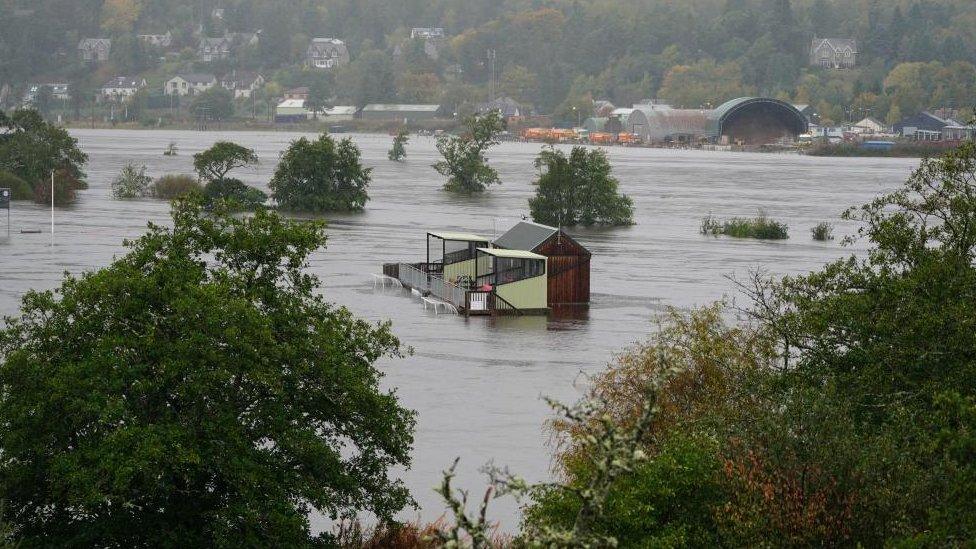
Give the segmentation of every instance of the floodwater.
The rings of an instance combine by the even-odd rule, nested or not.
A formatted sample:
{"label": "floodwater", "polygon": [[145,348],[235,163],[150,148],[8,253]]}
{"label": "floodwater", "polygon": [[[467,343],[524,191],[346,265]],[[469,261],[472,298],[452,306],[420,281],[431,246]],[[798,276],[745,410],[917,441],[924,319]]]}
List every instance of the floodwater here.
{"label": "floodwater", "polygon": [[[481,467],[490,460],[535,481],[547,480],[551,461],[543,424],[550,413],[543,396],[573,402],[585,385],[585,374],[599,371],[619,351],[652,333],[654,317],[669,306],[687,308],[737,294],[728,277],[762,268],[773,274],[805,273],[853,251],[836,242],[812,242],[809,229],[821,220],[835,222],[838,238],[856,229],[839,220],[840,213],[902,183],[918,161],[901,159],[817,158],[785,155],[618,148],[607,149],[622,191],[634,199],[637,224],[626,228],[581,230],[572,232],[592,251],[592,303],[587,313],[564,319],[531,318],[467,319],[430,313],[410,297],[373,290],[371,276],[385,262],[423,258],[427,229],[460,230],[489,236],[499,234],[527,213],[539,144],[505,143],[492,150],[489,158],[504,182],[480,197],[460,198],[439,190],[444,180],[430,166],[437,157],[433,138],[413,137],[404,164],[386,160],[391,138],[380,135],[353,135],[367,165],[375,167],[367,210],[360,214],[329,216],[329,246],[313,258],[311,270],[322,278],[326,297],[371,320],[392,319],[395,333],[416,352],[411,357],[381,362],[385,385],[396,388],[403,404],[418,411],[413,465],[401,474],[421,508],[403,517],[435,520],[445,509],[432,490],[456,455],[462,457],[456,484],[477,494],[485,487]],[[152,200],[120,201],[111,199],[110,182],[126,162],[146,163],[150,174],[192,173],[191,156],[218,140],[231,140],[257,150],[261,165],[232,174],[266,191],[280,152],[300,134],[262,133],[73,130],[90,159],[87,169],[90,187],[71,208],[57,208],[52,240],[49,209],[29,203],[13,203],[9,239],[0,213],[0,315],[14,315],[25,290],[55,288],[64,270],[76,273],[106,265],[123,250],[121,240],[141,235],[148,221],[167,223],[168,203]],[[790,225],[789,241],[765,242],[701,236],[698,229],[702,216],[753,216],[759,208]],[[517,505],[503,499],[493,505],[491,514],[507,531],[517,527]],[[170,141],[177,143],[180,155],[168,158],[161,153]],[[41,234],[20,234],[21,229],[40,229]]]}

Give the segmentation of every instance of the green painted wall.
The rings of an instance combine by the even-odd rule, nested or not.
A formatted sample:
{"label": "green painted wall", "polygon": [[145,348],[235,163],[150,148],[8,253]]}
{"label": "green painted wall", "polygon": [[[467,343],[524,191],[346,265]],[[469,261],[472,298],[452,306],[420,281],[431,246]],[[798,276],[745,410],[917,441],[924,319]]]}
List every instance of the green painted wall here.
{"label": "green painted wall", "polygon": [[449,282],[454,283],[455,279],[460,275],[466,275],[473,278],[475,275],[475,259],[471,259],[455,263],[444,266],[444,279]]}
{"label": "green painted wall", "polygon": [[546,275],[544,275],[512,283],[500,285],[496,289],[497,294],[517,308],[522,309],[546,309],[548,306],[547,291],[548,287],[548,280]]}

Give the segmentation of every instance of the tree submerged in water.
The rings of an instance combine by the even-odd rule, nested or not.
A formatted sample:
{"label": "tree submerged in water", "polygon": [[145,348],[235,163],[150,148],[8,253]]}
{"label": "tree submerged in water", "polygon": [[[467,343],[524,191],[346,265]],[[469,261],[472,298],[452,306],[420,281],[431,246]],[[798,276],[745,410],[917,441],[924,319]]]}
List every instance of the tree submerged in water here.
{"label": "tree submerged in water", "polygon": [[409,134],[405,129],[401,129],[394,138],[392,148],[388,154],[388,158],[393,161],[402,161],[406,156],[406,151],[405,147],[409,140]]}
{"label": "tree submerged in water", "polygon": [[247,148],[232,142],[221,141],[216,143],[209,149],[194,155],[193,160],[194,167],[201,179],[205,181],[204,195],[210,204],[222,200],[237,209],[251,210],[266,203],[267,196],[263,191],[249,186],[237,179],[226,177],[231,170],[258,163],[258,158],[253,149]]}
{"label": "tree submerged in water", "polygon": [[589,151],[584,147],[578,146],[573,148],[569,156],[554,147],[549,147],[541,152],[534,164],[544,171],[537,181],[537,195],[528,201],[532,217],[535,222],[556,226],[595,225],[633,225],[633,206],[630,198],[618,192],[618,180],[611,175],[611,166],[604,151],[597,149]]}
{"label": "tree submerged in water", "polygon": [[409,465],[415,415],[401,407],[394,392],[380,389],[376,360],[402,353],[387,323],[372,324],[323,299],[318,279],[306,272],[309,255],[326,243],[323,224],[290,221],[263,209],[241,220],[218,208],[209,216],[197,200],[175,202],[172,228],[151,225],[147,234],[128,244],[129,252],[105,268],[76,278],[67,276],[58,290],[26,294],[20,314],[0,330],[0,443],[3,522],[12,528],[6,540],[36,546],[144,547],[149,546],[330,546],[327,540],[310,532],[309,513],[336,517],[365,512],[387,521],[412,501],[405,486],[390,471]]}
{"label": "tree submerged in water", "polygon": [[348,138],[337,141],[323,133],[317,140],[312,141],[303,137],[292,142],[281,158],[270,185],[274,197],[280,207],[286,210],[308,212],[349,211],[361,211],[369,199],[367,190],[371,180],[372,169],[363,167],[359,148]]}
{"label": "tree submerged in water", "polygon": [[503,121],[497,112],[493,111],[485,115],[470,117],[465,120],[465,132],[459,136],[446,136],[438,139],[436,147],[444,159],[432,165],[440,174],[449,177],[443,189],[452,192],[471,194],[483,192],[489,185],[500,183],[497,172],[487,164],[486,151],[491,147],[498,144],[496,136],[503,128]]}

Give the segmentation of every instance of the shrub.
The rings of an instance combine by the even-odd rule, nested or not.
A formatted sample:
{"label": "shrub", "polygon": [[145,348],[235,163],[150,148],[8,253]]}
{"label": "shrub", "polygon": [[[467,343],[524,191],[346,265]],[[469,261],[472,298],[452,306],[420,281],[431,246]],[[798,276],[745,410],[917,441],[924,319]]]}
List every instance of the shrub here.
{"label": "shrub", "polygon": [[212,204],[220,199],[227,202],[234,208],[245,210],[252,210],[263,205],[267,199],[267,195],[258,189],[251,187],[236,179],[230,178],[225,178],[208,182],[203,191],[208,204]]}
{"label": "shrub", "polygon": [[7,171],[0,171],[0,188],[7,188],[11,189],[11,200],[30,200],[34,195],[34,191],[30,184],[25,181],[21,178]]}
{"label": "shrub", "polygon": [[771,219],[761,210],[755,218],[749,218],[735,217],[721,222],[715,218],[711,214],[702,220],[700,232],[707,235],[717,235],[721,234],[733,237],[740,238],[768,239],[772,240],[788,238],[788,226],[784,223]]}
{"label": "shrub", "polygon": [[143,197],[150,195],[152,191],[152,178],[146,174],[146,165],[137,168],[134,164],[130,163],[123,167],[121,173],[111,182],[112,193],[115,198],[120,199],[127,199]]}
{"label": "shrub", "polygon": [[158,198],[170,200],[195,192],[203,192],[203,187],[194,176],[180,174],[168,174],[157,179],[153,185],[153,195]]}
{"label": "shrub", "polygon": [[824,241],[833,240],[833,225],[827,222],[821,222],[811,229],[813,239],[819,241]]}

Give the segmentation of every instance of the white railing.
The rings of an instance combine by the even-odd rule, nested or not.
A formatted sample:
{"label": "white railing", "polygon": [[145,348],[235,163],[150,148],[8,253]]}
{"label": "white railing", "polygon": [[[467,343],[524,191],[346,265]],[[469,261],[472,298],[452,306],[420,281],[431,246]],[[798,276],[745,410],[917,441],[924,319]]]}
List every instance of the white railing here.
{"label": "white railing", "polygon": [[399,264],[399,276],[401,283],[424,292],[429,291],[431,295],[457,307],[463,307],[465,303],[465,291],[459,287],[445,281],[441,277],[423,272],[409,264]]}

